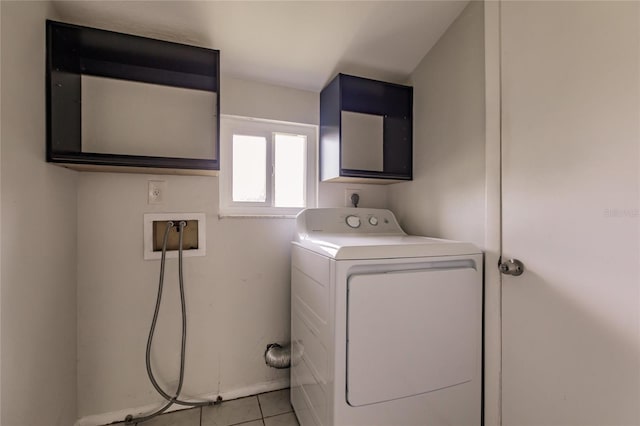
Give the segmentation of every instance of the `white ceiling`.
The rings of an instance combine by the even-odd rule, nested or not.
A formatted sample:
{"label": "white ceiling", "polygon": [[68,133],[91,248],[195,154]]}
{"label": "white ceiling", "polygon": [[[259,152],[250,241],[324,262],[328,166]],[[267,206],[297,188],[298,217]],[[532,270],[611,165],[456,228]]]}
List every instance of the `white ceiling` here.
{"label": "white ceiling", "polygon": [[467,4],[468,0],[421,1],[104,1],[55,1],[54,6],[60,21],[219,49],[221,53],[221,72],[238,77],[315,91],[319,91],[336,73],[341,72],[402,83]]}

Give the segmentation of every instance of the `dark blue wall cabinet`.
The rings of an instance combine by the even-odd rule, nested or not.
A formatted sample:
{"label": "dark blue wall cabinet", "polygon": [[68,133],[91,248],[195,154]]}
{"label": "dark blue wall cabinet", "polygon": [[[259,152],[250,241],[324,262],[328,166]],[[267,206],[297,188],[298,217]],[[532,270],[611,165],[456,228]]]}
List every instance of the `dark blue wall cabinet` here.
{"label": "dark blue wall cabinet", "polygon": [[[219,76],[220,63],[218,50],[209,49],[85,27],[50,21],[46,21],[47,47],[46,76],[47,106],[47,139],[46,160],[79,170],[96,170],[188,174],[215,174],[219,167],[219,119],[220,115]],[[83,96],[90,96],[89,92],[83,93],[83,80],[96,77],[103,81],[113,81],[147,83],[165,91],[174,88],[195,90],[195,97],[199,96],[215,116],[211,116],[206,140],[199,142],[206,145],[208,155],[189,158],[152,153],[148,155],[133,155],[115,152],[86,152],[86,146],[83,151]],[[179,145],[192,135],[185,135],[184,138],[176,137],[174,142]],[[129,136],[126,131],[119,134]]]}
{"label": "dark blue wall cabinet", "polygon": [[386,183],[412,180],[412,87],[395,84],[342,74],[338,74],[320,93],[320,178],[324,181]]}

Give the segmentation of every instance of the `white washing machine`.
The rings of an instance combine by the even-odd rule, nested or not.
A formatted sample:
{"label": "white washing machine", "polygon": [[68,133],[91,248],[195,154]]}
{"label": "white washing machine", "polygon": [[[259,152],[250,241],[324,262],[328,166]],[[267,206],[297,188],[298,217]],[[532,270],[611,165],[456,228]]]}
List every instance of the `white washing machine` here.
{"label": "white washing machine", "polygon": [[357,208],[306,209],[298,215],[296,236],[292,249],[292,332],[291,402],[301,426],[330,426],[481,425],[482,406],[482,254],[474,244],[406,235],[390,210]]}

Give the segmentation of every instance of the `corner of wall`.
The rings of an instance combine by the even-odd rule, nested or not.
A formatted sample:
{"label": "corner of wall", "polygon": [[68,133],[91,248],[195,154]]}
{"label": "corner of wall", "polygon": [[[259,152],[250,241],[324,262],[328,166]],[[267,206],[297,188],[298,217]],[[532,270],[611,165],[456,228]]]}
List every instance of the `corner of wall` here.
{"label": "corner of wall", "polygon": [[389,195],[391,206],[405,230],[410,233],[472,242],[480,247],[484,246],[485,174],[485,109],[483,2],[470,2],[425,56],[409,78],[414,88],[414,133],[413,137],[414,179],[410,182],[393,185]]}
{"label": "corner of wall", "polygon": [[[1,275],[1,380],[1,423],[14,426],[43,425],[67,426],[77,419],[76,343],[77,331],[76,306],[77,273],[76,266],[77,237],[76,173],[45,163],[45,90],[44,83],[45,55],[45,20],[54,16],[52,2],[0,2],[0,32],[1,52],[0,85],[2,92],[0,111],[0,214],[2,234],[0,249]],[[38,401],[38,408],[34,410],[33,401]]]}

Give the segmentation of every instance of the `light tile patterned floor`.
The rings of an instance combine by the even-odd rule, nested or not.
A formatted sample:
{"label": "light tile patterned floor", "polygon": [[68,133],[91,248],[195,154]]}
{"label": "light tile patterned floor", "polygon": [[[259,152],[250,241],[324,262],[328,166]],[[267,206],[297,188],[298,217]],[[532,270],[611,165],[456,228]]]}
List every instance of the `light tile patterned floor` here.
{"label": "light tile patterned floor", "polygon": [[[223,402],[218,405],[177,411],[162,415],[143,423],[139,423],[140,426],[270,426],[299,426],[298,422],[289,401],[289,388],[253,396]],[[125,425],[123,423],[116,423],[117,426]]]}

